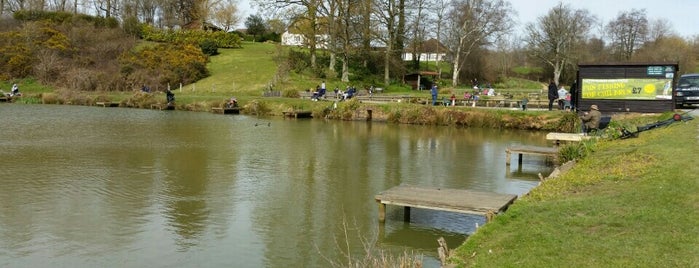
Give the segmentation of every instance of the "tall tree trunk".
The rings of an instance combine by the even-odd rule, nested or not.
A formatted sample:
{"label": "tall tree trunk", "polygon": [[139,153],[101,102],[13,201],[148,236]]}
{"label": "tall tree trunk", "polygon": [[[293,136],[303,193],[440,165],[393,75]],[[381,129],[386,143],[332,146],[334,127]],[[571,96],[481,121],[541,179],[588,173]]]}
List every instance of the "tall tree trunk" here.
{"label": "tall tree trunk", "polygon": [[390,65],[392,54],[392,46],[390,41],[387,46],[384,60],[385,64],[384,69],[384,85],[387,86],[390,84]]}
{"label": "tall tree trunk", "polygon": [[372,38],[371,33],[371,24],[372,4],[372,0],[363,0],[362,19],[362,51],[363,52],[359,53],[364,55],[362,65],[367,68],[369,60],[369,56],[371,49],[371,42]]}

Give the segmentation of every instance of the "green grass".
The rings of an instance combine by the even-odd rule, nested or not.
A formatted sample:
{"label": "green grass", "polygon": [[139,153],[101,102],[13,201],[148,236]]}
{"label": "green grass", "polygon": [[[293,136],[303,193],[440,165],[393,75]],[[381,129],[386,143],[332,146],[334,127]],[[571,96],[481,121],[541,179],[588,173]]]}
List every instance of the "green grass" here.
{"label": "green grass", "polygon": [[479,267],[698,267],[699,258],[699,167],[696,163],[698,143],[698,119],[685,123],[676,123],[671,126],[641,133],[640,138],[599,142],[594,153],[580,162],[570,171],[561,177],[547,181],[519,200],[506,212],[479,230],[457,249],[454,259],[460,266]]}
{"label": "green grass", "polygon": [[277,63],[273,60],[277,54],[277,48],[274,44],[264,43],[253,43],[243,43],[243,49],[218,49],[220,54],[212,57],[210,62],[207,66],[210,72],[210,76],[195,83],[195,85],[186,85],[185,87],[189,92],[194,86],[198,94],[204,92],[209,92],[245,94],[251,94],[260,95],[274,76],[277,70]]}

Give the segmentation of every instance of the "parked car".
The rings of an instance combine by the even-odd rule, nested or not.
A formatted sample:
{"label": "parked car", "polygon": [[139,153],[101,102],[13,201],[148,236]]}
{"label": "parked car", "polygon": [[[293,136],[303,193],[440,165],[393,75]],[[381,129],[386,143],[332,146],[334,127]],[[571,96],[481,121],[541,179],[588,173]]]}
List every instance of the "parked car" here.
{"label": "parked car", "polygon": [[681,76],[675,89],[674,99],[675,99],[676,108],[681,108],[686,105],[693,104],[699,104],[699,74],[686,74]]}

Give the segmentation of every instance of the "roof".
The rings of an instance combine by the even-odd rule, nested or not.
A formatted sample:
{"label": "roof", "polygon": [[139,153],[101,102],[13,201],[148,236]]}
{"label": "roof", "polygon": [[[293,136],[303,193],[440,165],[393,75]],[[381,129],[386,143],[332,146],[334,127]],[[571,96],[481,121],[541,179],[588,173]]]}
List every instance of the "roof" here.
{"label": "roof", "polygon": [[425,52],[433,53],[442,52],[447,52],[448,48],[442,44],[437,40],[433,38],[422,43],[422,51]]}
{"label": "roof", "polygon": [[605,62],[603,63],[580,63],[577,65],[581,67],[602,66],[647,66],[668,65],[678,65],[678,62]]}

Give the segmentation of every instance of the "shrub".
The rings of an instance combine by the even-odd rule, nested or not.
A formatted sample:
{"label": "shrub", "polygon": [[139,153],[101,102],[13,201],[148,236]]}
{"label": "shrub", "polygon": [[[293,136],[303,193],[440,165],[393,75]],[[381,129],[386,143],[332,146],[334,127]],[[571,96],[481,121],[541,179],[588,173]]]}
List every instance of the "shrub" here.
{"label": "shrub", "polygon": [[210,56],[218,55],[218,47],[215,41],[214,41],[210,39],[207,39],[202,41],[199,45],[199,46],[204,54]]}
{"label": "shrub", "polygon": [[243,106],[243,109],[247,112],[245,113],[253,114],[259,116],[267,115],[269,114],[271,110],[266,102],[258,100],[253,100]]}
{"label": "shrub", "polygon": [[559,150],[559,158],[562,163],[577,159],[581,159],[584,158],[594,151],[594,148],[596,144],[596,140],[592,139],[584,140],[580,142],[572,143],[567,144],[562,146]]}
{"label": "shrub", "polygon": [[282,96],[288,98],[298,98],[300,97],[300,93],[296,90],[285,90],[282,92]]}

